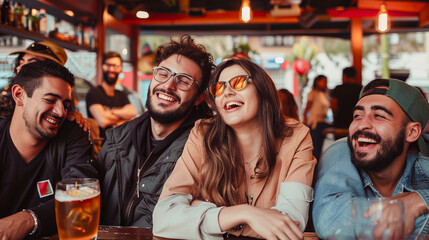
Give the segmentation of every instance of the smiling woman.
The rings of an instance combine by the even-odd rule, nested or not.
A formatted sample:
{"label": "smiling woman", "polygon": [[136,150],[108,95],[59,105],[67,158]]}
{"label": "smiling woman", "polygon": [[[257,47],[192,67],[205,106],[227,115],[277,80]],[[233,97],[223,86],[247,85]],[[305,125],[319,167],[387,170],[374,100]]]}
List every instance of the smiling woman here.
{"label": "smiling woman", "polygon": [[[242,128],[246,126],[249,130],[259,128],[258,118],[257,118],[259,106],[259,96],[253,80],[247,73],[240,65],[233,65],[227,68],[219,75],[219,80],[216,85],[223,84],[224,86],[221,94],[219,89],[216,93],[215,102],[217,110],[222,117],[223,121],[229,126],[233,128]],[[228,81],[230,87],[225,87],[226,83],[224,80]]]}
{"label": "smiling woman", "polygon": [[197,122],[190,135],[182,155],[179,159],[173,172],[165,184],[160,199],[154,211],[154,234],[162,237],[187,239],[199,236],[203,239],[221,239],[224,233],[262,238],[273,236],[280,238],[301,239],[308,217],[308,204],[311,200],[313,191],[311,187],[313,173],[316,162],[311,153],[312,143],[308,128],[295,120],[283,118],[275,84],[262,68],[250,61],[242,58],[231,58],[221,63],[213,73],[209,86],[209,101],[215,113],[215,118]]}

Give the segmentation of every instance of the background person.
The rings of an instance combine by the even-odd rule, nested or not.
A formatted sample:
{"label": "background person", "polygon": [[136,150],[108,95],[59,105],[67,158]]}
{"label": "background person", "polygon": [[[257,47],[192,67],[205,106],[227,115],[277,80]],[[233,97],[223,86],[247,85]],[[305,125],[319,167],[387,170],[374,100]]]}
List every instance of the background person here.
{"label": "background person", "polygon": [[309,94],[308,93],[307,102],[303,116],[303,123],[310,127],[310,132],[313,142],[314,147],[313,154],[316,159],[319,159],[321,154],[325,137],[323,130],[329,126],[326,122],[327,116],[327,112],[330,107],[330,102],[327,96],[327,77],[323,75],[318,75],[313,82],[313,88]]}
{"label": "background person", "polygon": [[278,92],[280,103],[281,108],[284,115],[290,117],[294,118],[299,121],[298,107],[295,100],[293,95],[286,89],[279,89]]}
{"label": "background person", "polygon": [[132,104],[128,101],[128,96],[125,92],[115,89],[115,85],[118,79],[119,74],[122,72],[122,58],[117,52],[108,52],[103,55],[102,67],[103,75],[103,80],[101,85],[90,89],[86,96],[86,102],[88,117],[90,118],[94,118],[99,126],[100,130],[100,137],[105,139],[105,130],[109,128],[117,126],[136,117],[136,111]]}
{"label": "background person", "polygon": [[[356,76],[357,75],[355,67],[348,67],[343,69],[342,79],[343,83],[335,87],[331,92],[331,106],[334,118],[333,127],[343,129],[348,128],[353,119],[353,109],[358,101],[360,92],[362,88],[361,84],[357,83]],[[336,136],[336,140],[340,137]]]}
{"label": "background person", "polygon": [[[361,92],[359,101],[354,108],[353,121],[350,125],[348,139],[343,138],[337,141],[328,148],[319,162],[316,174],[315,197],[313,208],[313,219],[316,232],[320,238],[326,239],[337,230],[347,225],[352,219],[351,200],[358,198],[372,198],[399,199],[403,201],[405,212],[405,226],[388,229],[390,237],[395,234],[399,240],[414,234],[413,239],[419,234],[419,239],[428,239],[429,223],[428,207],[429,199],[429,184],[427,180],[429,176],[429,153],[421,135],[423,127],[427,123],[429,116],[429,106],[418,90],[399,80],[387,79],[378,79],[370,82]],[[353,230],[344,230],[341,239],[354,238]],[[385,229],[381,227],[381,231],[375,232],[375,239],[385,239]],[[406,154],[413,144],[418,144],[419,153]],[[397,219],[402,216],[392,216]]]}
{"label": "background person", "polygon": [[159,201],[153,213],[154,221],[153,232],[156,236],[185,239],[222,239],[222,234],[226,232],[238,235],[272,239],[302,239],[308,215],[309,204],[312,200],[312,191],[311,184],[316,160],[312,155],[312,143],[307,127],[292,118],[285,119],[281,111],[277,91],[273,82],[263,69],[245,58],[232,58],[221,63],[212,74],[209,100],[215,114],[213,120],[202,120],[196,123],[173,172],[166,182]]}
{"label": "background person", "polygon": [[143,106],[142,101],[138,93],[137,92],[130,89],[121,84],[119,80],[118,82],[115,86],[115,88],[126,93],[128,97],[130,104],[132,104],[136,111],[136,116],[139,116],[144,113],[145,110]]}
{"label": "background person", "polygon": [[91,151],[88,136],[76,123],[65,120],[72,101],[72,87],[74,83],[74,76],[64,67],[54,62],[40,61],[25,65],[11,81],[11,88],[12,96],[16,104],[11,118],[0,118],[0,198],[2,202],[0,209],[0,239],[23,239],[26,235],[39,236],[50,236],[56,232],[54,191],[56,183],[61,180],[78,177],[97,177],[96,171],[90,162],[91,158]]}
{"label": "background person", "polygon": [[135,226],[147,228],[152,228],[152,213],[165,181],[171,173],[182,151],[190,131],[196,120],[206,116],[202,105],[204,105],[202,91],[207,88],[211,72],[214,66],[212,55],[207,52],[204,46],[195,43],[189,35],[182,35],[178,41],[173,40],[158,47],[155,56],[158,66],[153,69],[153,76],[148,93],[147,110],[143,115],[107,132],[107,137],[98,157],[98,165],[100,170],[101,198],[101,213],[100,224],[109,225]]}

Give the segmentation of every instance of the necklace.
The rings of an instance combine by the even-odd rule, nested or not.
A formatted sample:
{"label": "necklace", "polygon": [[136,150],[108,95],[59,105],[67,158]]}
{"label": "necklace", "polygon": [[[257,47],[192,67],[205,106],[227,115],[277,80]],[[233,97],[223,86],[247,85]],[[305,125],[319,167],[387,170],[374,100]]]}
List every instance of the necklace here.
{"label": "necklace", "polygon": [[263,149],[263,147],[261,147],[261,148],[256,156],[249,161],[244,161],[245,164],[250,167],[254,160],[258,158],[261,153]]}
{"label": "necklace", "polygon": [[[247,188],[246,193],[245,195],[247,200],[247,204],[252,205],[253,205],[254,198],[253,195],[254,179],[252,179],[252,174],[248,173],[247,174],[247,169],[246,171],[246,175],[250,174],[250,180],[249,178],[246,182]],[[245,165],[246,164],[249,168],[255,160],[258,159],[258,158],[263,150],[263,147],[261,147],[261,148],[255,157],[253,158],[249,161],[244,161]]]}

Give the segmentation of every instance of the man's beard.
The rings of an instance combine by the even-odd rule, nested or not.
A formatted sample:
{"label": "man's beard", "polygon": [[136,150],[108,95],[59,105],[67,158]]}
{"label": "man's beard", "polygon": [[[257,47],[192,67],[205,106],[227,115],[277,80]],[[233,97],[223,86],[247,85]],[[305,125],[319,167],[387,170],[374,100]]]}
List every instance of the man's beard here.
{"label": "man's beard", "polygon": [[[151,117],[152,118],[156,121],[162,124],[169,124],[174,123],[183,119],[187,116],[189,112],[191,112],[194,105],[195,100],[198,96],[196,94],[191,100],[184,102],[181,103],[177,109],[169,111],[165,111],[163,110],[159,111],[155,110],[155,106],[152,105],[151,98],[154,94],[149,91],[148,92],[146,106]],[[177,95],[172,92],[171,92],[161,89],[156,90],[174,96],[178,99],[180,100],[180,99]],[[155,92],[155,88],[154,90],[151,92]]]}
{"label": "man's beard", "polygon": [[120,73],[114,73],[115,75],[115,77],[111,78],[108,76],[110,72],[103,72],[103,78],[106,83],[111,86],[115,85],[117,81],[119,74]]}
{"label": "man's beard", "polygon": [[[57,134],[57,132],[53,133],[50,133],[48,132],[39,125],[35,124],[34,125],[32,120],[31,122],[31,117],[27,115],[28,111],[24,111],[23,116],[24,121],[26,126],[27,131],[36,139],[40,140],[44,140],[52,138]],[[51,117],[56,118],[58,118],[51,114],[50,113]],[[42,117],[43,118],[45,117],[45,113]],[[61,127],[62,123],[62,120],[61,123],[59,124]]]}
{"label": "man's beard", "polygon": [[403,153],[404,148],[405,132],[405,128],[402,126],[400,132],[396,136],[396,138],[387,140],[383,140],[379,135],[368,132],[358,131],[353,134],[352,139],[357,139],[357,136],[362,134],[366,137],[373,139],[375,139],[377,143],[381,144],[381,149],[377,151],[376,156],[372,159],[362,160],[368,153],[356,152],[352,144],[350,136],[348,138],[348,143],[351,153],[351,160],[354,165],[358,168],[368,171],[379,172],[385,169],[390,166],[397,157]]}

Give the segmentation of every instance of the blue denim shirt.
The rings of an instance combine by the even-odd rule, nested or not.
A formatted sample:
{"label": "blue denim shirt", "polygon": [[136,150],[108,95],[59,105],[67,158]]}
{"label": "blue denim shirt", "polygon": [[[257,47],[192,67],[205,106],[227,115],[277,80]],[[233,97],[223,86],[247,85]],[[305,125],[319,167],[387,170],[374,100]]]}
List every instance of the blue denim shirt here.
{"label": "blue denim shirt", "polygon": [[[381,195],[373,185],[372,181],[367,172],[357,169],[351,161],[350,151],[345,137],[332,144],[325,152],[318,164],[315,177],[316,181],[313,211],[313,217],[314,225],[317,235],[323,239],[327,238],[340,228],[341,230],[342,239],[354,239],[353,229],[346,226],[351,224],[352,217],[351,212],[351,199],[362,197],[371,198],[378,198],[382,197]],[[393,196],[404,192],[417,192],[422,198],[428,207],[429,205],[429,158],[419,154],[408,154],[407,158],[405,170],[394,191]],[[415,224],[414,235],[422,237],[426,239],[429,233],[429,226],[428,222],[429,214],[424,214],[416,219]]]}

